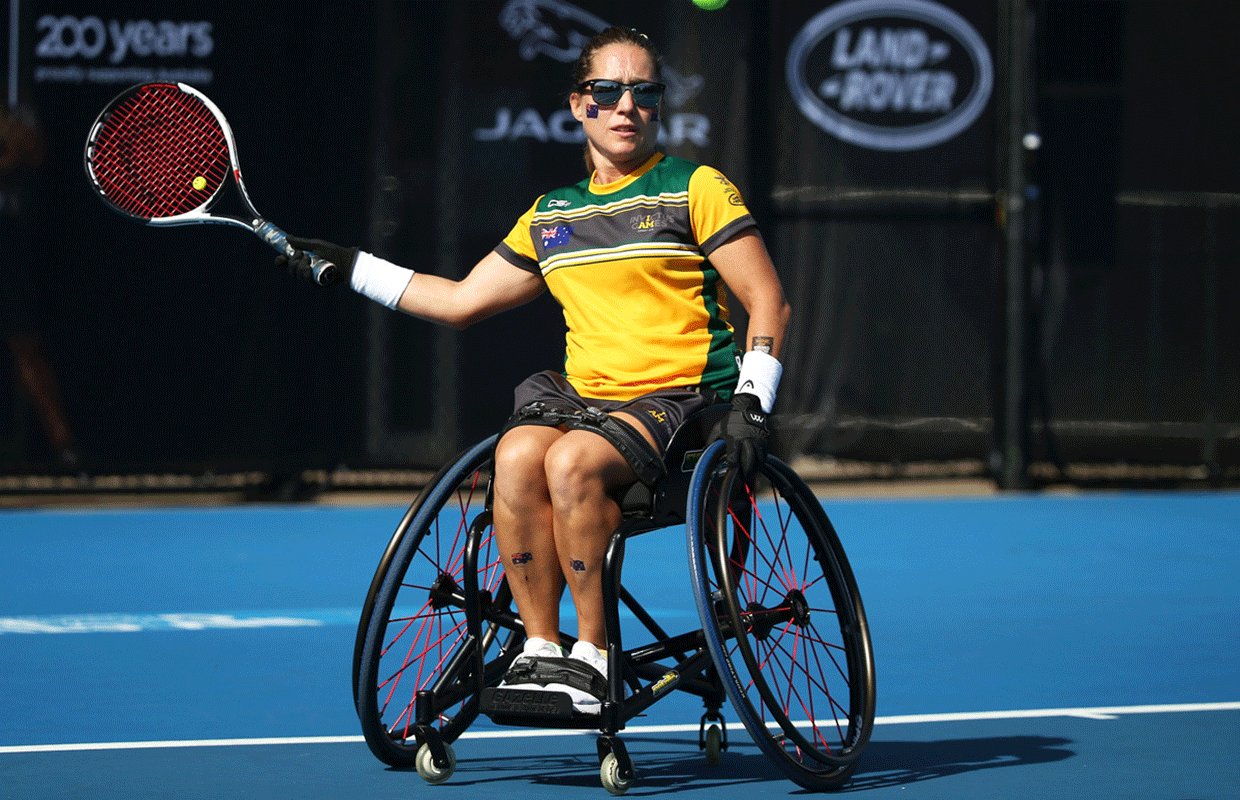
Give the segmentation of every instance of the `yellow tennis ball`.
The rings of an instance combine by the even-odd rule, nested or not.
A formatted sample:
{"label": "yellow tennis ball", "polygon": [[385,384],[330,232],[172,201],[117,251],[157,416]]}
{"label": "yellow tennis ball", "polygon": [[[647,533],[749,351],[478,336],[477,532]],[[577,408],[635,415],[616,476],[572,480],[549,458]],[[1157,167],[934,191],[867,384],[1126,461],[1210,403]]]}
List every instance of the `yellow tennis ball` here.
{"label": "yellow tennis ball", "polygon": [[725,6],[728,0],[692,0],[695,6],[704,10],[718,10]]}
{"label": "yellow tennis ball", "polygon": [[207,183],[205,177],[201,176],[197,176],[192,180],[192,185],[195,190],[201,191],[206,187]]}

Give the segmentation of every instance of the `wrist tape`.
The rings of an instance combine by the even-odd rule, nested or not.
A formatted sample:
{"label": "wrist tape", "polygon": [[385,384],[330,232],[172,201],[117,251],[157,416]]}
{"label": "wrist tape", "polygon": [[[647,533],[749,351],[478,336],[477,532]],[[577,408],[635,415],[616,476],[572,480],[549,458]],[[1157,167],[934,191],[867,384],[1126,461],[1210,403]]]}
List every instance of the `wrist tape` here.
{"label": "wrist tape", "polygon": [[396,265],[364,251],[359,251],[353,267],[350,284],[355,291],[391,309],[396,308],[406,287],[413,276],[414,271]]}
{"label": "wrist tape", "polygon": [[778,360],[769,354],[761,351],[748,351],[743,355],[736,393],[752,394],[758,397],[763,411],[769,414],[772,410],[779,381],[782,374],[782,366]]}

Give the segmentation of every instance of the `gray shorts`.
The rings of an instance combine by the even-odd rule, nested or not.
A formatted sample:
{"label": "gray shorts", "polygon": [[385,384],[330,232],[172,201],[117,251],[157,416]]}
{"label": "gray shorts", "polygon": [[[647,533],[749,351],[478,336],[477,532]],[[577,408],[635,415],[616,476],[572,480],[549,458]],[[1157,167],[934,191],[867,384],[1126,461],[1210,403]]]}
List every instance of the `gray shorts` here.
{"label": "gray shorts", "polygon": [[564,376],[552,371],[545,371],[533,375],[521,383],[514,392],[514,412],[518,412],[532,403],[540,402],[546,406],[563,411],[585,411],[591,407],[606,412],[624,411],[639,420],[653,437],[660,455],[664,452],[674,433],[684,420],[693,413],[715,403],[715,397],[687,389],[663,389],[626,401],[611,401],[581,397]]}

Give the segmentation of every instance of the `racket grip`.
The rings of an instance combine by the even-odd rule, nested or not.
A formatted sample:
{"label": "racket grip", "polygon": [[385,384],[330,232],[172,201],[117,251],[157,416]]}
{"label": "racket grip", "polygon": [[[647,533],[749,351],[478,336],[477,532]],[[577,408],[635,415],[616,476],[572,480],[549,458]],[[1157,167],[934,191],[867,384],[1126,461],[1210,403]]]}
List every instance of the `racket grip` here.
{"label": "racket grip", "polygon": [[[255,219],[252,224],[252,230],[272,247],[290,257],[294,256],[299,252],[287,243],[287,237],[284,231],[271,223],[261,219]],[[311,254],[311,263],[313,278],[316,284],[323,286],[330,286],[339,280],[341,273],[336,264]]]}
{"label": "racket grip", "polygon": [[335,283],[340,277],[340,271],[336,265],[328,261],[317,256],[311,255],[311,265],[315,283],[321,286],[329,286]]}

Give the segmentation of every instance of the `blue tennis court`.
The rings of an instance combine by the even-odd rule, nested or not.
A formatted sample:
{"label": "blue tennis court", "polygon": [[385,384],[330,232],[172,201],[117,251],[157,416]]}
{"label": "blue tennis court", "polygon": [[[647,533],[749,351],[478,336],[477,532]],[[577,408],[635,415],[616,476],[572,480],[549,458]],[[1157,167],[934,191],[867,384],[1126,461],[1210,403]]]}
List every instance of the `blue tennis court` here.
{"label": "blue tennis court", "polygon": [[[458,772],[443,786],[429,787],[414,773],[384,768],[362,743],[349,688],[354,625],[375,564],[403,511],[401,507],[264,506],[190,509],[4,512],[0,523],[0,798],[323,798],[381,796],[501,797],[525,791],[603,795],[591,735],[498,727],[482,719],[457,742]],[[1240,786],[1240,590],[1240,493],[1192,492],[823,501],[849,552],[866,603],[878,671],[878,725],[857,774],[845,790],[877,797],[1230,798]],[[708,767],[697,749],[698,700],[673,696],[623,733],[639,772],[631,795],[727,796],[800,794],[763,756],[727,706],[729,748],[720,767]],[[681,541],[640,537],[629,545],[625,582],[666,587],[665,616],[695,617],[685,558]]]}

